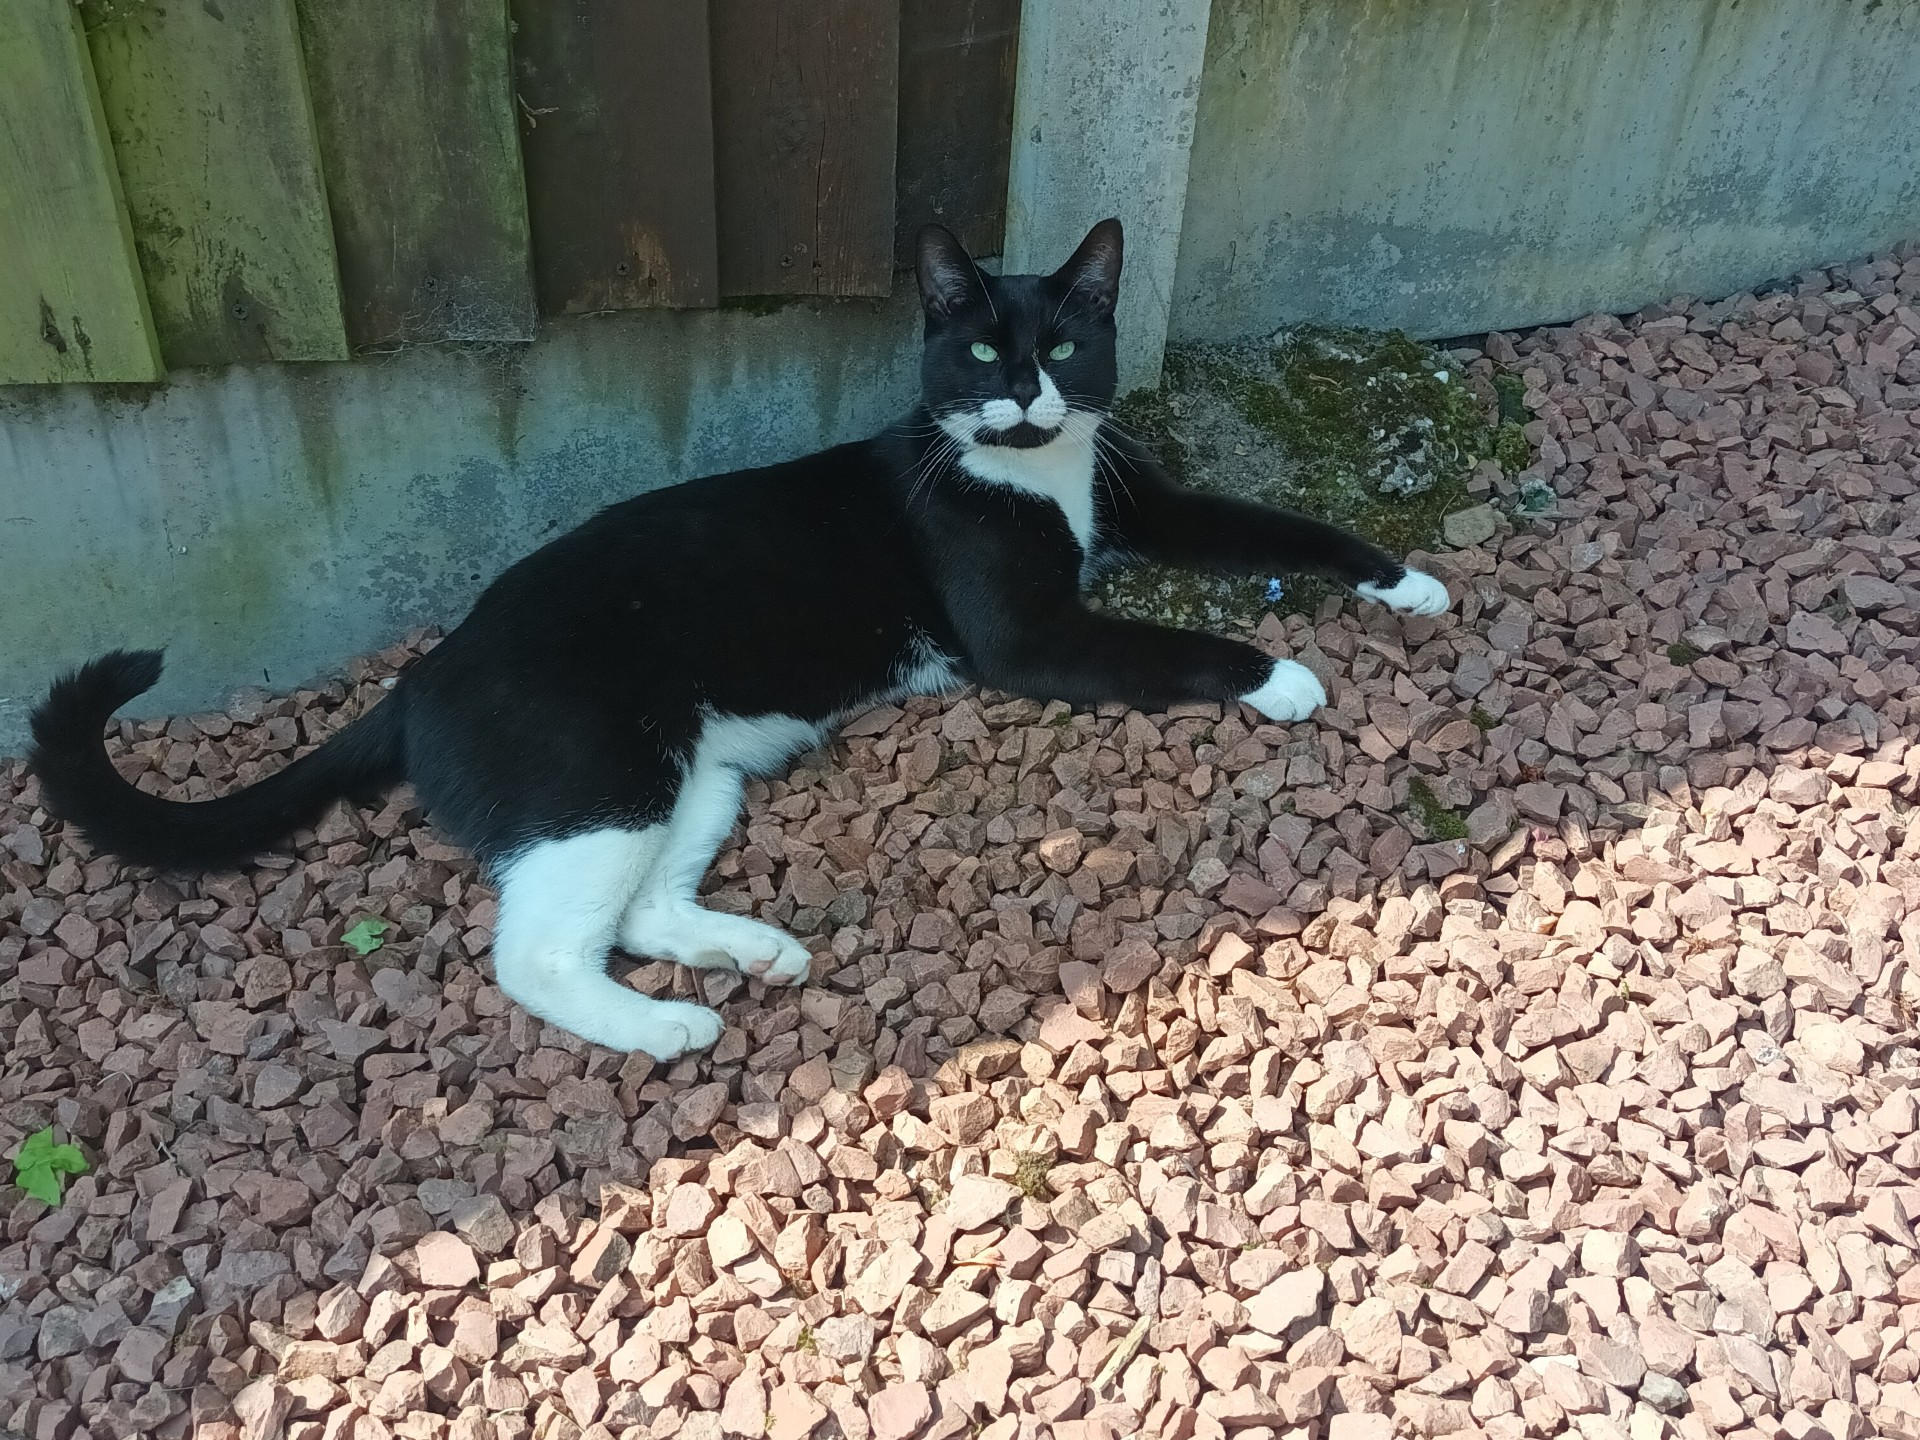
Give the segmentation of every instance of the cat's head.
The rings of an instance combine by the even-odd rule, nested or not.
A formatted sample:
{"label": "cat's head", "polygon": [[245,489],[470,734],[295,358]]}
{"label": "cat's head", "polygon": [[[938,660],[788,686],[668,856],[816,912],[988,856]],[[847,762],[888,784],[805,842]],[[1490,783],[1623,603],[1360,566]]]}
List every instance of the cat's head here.
{"label": "cat's head", "polygon": [[919,235],[917,275],[926,320],[922,365],[922,400],[943,429],[963,446],[990,445],[1029,448],[1045,445],[1072,427],[1088,428],[1113,402],[1116,383],[1114,315],[1123,255],[1122,225],[1116,218],[1095,225],[1068,261],[1051,275],[992,276],[980,269],[948,230],[928,224]]}

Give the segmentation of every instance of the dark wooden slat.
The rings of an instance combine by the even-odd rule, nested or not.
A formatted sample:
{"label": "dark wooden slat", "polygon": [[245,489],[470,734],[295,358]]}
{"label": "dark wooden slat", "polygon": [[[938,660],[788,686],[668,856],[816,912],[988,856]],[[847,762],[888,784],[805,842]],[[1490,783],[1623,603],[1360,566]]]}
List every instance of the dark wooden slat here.
{"label": "dark wooden slat", "polygon": [[1021,0],[902,0],[901,10],[896,262],[911,267],[918,228],[932,220],[947,226],[975,256],[997,255],[1002,249],[1014,98],[1014,83]]}
{"label": "dark wooden slat", "polygon": [[448,340],[504,341],[531,340],[536,319],[525,196],[514,106],[506,0],[299,0],[302,37],[332,215],[349,339],[359,349]]}
{"label": "dark wooden slat", "polygon": [[549,313],[581,313],[662,306],[710,307],[719,299],[707,0],[513,0],[514,49],[535,269],[541,307]]}
{"label": "dark wooden slat", "polygon": [[886,295],[892,284],[900,0],[712,0],[712,45],[721,292],[725,295]]}

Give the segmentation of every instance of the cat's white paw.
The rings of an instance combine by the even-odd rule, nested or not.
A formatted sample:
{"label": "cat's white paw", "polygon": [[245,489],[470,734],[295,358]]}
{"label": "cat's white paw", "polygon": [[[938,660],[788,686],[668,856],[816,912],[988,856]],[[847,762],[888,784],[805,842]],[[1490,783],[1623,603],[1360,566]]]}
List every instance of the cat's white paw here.
{"label": "cat's white paw", "polygon": [[619,938],[622,948],[635,955],[657,955],[698,969],[729,969],[776,984],[799,983],[807,978],[811,957],[805,946],[778,929],[748,918],[709,910],[687,901],[662,905],[639,906],[629,913]]}
{"label": "cat's white paw", "polygon": [[713,920],[728,922],[716,928],[708,937],[722,954],[717,963],[773,984],[783,985],[803,982],[808,976],[811,957],[805,946],[775,927],[737,916],[713,915]]}
{"label": "cat's white paw", "polygon": [[1354,587],[1362,597],[1398,611],[1423,616],[1430,616],[1445,613],[1451,604],[1446,586],[1436,578],[1423,572],[1408,568],[1396,585],[1383,587],[1366,581]]}
{"label": "cat's white paw", "polygon": [[1290,723],[1306,718],[1313,710],[1327,702],[1326,691],[1318,678],[1310,669],[1292,660],[1281,659],[1273,662],[1273,668],[1266,682],[1256,690],[1238,698],[1275,722]]}
{"label": "cat's white paw", "polygon": [[677,1001],[648,1000],[644,1010],[621,1018],[613,1033],[594,1037],[610,1048],[643,1052],[662,1062],[672,1061],[689,1052],[707,1049],[717,1042],[724,1030],[724,1021],[718,1013],[703,1006]]}

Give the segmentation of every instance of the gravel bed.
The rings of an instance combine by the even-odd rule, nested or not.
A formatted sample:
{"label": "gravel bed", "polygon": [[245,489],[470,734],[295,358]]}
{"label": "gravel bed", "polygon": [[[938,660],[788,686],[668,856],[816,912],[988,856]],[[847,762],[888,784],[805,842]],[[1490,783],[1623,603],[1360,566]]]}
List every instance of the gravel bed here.
{"label": "gravel bed", "polygon": [[[1920,1058],[1913,1015],[1920,1000],[1920,249],[1751,295],[1487,340],[1485,359],[1523,375],[1549,515],[1489,511],[1450,533],[1488,537],[1426,561],[1453,585],[1454,615],[1410,620],[1351,603],[1261,625],[1261,642],[1317,668],[1334,698],[1314,722],[1281,728],[1207,705],[1151,716],[976,694],[866,714],[783,781],[758,785],[707,903],[788,925],[815,950],[815,982],[796,993],[644,963],[631,984],[720,1004],[731,1024],[715,1051],[667,1066],[585,1045],[514,1010],[489,977],[493,891],[401,794],[377,812],[343,807],[248,874],[163,879],[90,854],[46,814],[17,762],[0,767],[0,1154],[49,1124],[92,1162],[58,1207],[0,1188],[0,1428],[37,1440],[146,1435],[224,1440],[761,1440],[1387,1439],[1392,1436],[1920,1437]],[[154,791],[201,798],[264,773],[356,715],[432,636],[418,636],[322,689],[119,730],[114,763]],[[370,915],[390,921],[386,944],[362,958],[341,937]]]}

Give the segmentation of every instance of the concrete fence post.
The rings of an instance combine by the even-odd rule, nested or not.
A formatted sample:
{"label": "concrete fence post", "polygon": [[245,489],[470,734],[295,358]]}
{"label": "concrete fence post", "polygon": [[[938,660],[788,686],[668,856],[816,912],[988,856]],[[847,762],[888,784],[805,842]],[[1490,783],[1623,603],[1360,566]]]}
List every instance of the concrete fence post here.
{"label": "concrete fence post", "polygon": [[1127,255],[1120,313],[1120,393],[1157,383],[1169,322],[1211,0],[1030,0],[1022,7],[1004,261],[1009,274],[1049,269],[1064,260],[1092,222],[1117,214],[1126,226]]}

